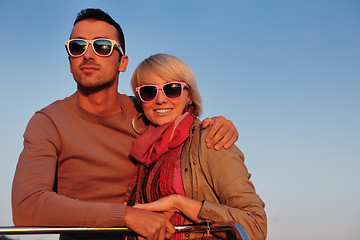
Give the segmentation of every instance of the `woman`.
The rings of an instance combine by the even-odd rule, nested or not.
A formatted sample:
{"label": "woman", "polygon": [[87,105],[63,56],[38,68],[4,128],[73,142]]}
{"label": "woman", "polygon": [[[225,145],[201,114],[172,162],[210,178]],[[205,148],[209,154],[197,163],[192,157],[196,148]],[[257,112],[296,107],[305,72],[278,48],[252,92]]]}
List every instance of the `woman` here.
{"label": "woman", "polygon": [[[165,54],[156,54],[141,62],[134,72],[131,81],[131,85],[143,109],[143,114],[134,119],[133,124],[134,129],[143,135],[133,142],[130,153],[139,163],[133,180],[130,184],[127,199],[128,204],[136,207],[154,211],[171,212],[176,211],[171,220],[174,225],[207,220],[218,222],[236,222],[242,225],[251,239],[265,239],[267,225],[263,202],[256,193],[245,165],[243,153],[236,146],[218,151],[206,147],[205,138],[208,130],[200,128],[200,120],[196,117],[202,112],[201,101],[195,77],[189,67],[179,58]],[[174,236],[181,239],[182,236]]]}

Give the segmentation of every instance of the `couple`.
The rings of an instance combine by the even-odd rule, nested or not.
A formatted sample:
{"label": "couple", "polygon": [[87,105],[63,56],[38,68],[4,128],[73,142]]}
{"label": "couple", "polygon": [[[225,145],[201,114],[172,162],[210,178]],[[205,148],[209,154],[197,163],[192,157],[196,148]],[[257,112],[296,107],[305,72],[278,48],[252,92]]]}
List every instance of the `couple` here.
{"label": "couple", "polygon": [[[197,120],[192,124],[197,114],[201,112],[196,85],[187,78],[164,77],[152,67],[137,71],[140,76],[152,73],[152,78],[134,77],[134,88],[138,87],[136,94],[140,99],[141,107],[135,100],[117,92],[119,73],[125,71],[128,63],[128,58],[125,54],[125,45],[124,36],[120,27],[109,15],[98,9],[88,9],[80,12],[74,24],[70,39],[66,44],[69,55],[70,70],[78,86],[77,91],[69,97],[53,103],[39,111],[31,118],[24,134],[24,148],[20,156],[13,182],[12,201],[14,224],[18,226],[128,227],[149,239],[160,239],[169,238],[175,230],[165,215],[146,210],[173,211],[183,211],[184,215],[175,214],[172,218],[182,222],[182,217],[192,220],[236,221],[242,224],[250,236],[255,239],[263,239],[266,235],[266,220],[263,204],[248,180],[249,176],[242,160],[242,153],[233,146],[226,150],[217,151],[203,147],[205,143],[199,138],[213,138],[207,143],[211,146],[218,142],[219,147],[233,144],[233,128],[225,118],[216,118],[207,136],[201,131]],[[222,182],[224,177],[219,168],[215,166],[216,172],[210,172],[214,164],[224,166],[224,160],[235,175],[233,179],[227,178],[229,182]],[[171,135],[163,141],[150,142],[141,140],[133,142],[147,127],[151,130],[143,135],[155,141],[154,134]],[[188,203],[189,199],[184,197],[194,198],[193,210],[181,206],[184,200]],[[164,196],[168,196],[153,205],[131,204],[151,201]],[[144,167],[129,160],[130,149],[133,157],[150,168]],[[175,83],[162,86],[161,90],[156,86],[140,86],[147,85],[161,85],[170,80]],[[157,109],[157,104],[167,102],[167,109]],[[76,239],[72,235],[61,235],[61,239]],[[159,164],[166,164],[167,168],[158,169]],[[172,119],[162,118],[167,115],[176,117]],[[152,149],[156,149],[155,154],[148,155]],[[160,182],[165,184],[160,186],[152,185]],[[169,144],[171,150],[167,151],[166,144]],[[167,61],[162,67],[170,66]],[[181,99],[187,101],[178,105]],[[171,109],[180,109],[176,111],[167,112]],[[143,106],[145,117],[141,114]],[[157,154],[162,156],[158,162]],[[185,160],[190,156],[192,162]],[[204,160],[213,158],[218,161]],[[155,126],[167,122],[167,125]],[[148,195],[156,199],[147,199]],[[175,100],[176,106],[171,105]],[[187,136],[191,128],[191,135]],[[128,204],[124,204],[125,197]]]}

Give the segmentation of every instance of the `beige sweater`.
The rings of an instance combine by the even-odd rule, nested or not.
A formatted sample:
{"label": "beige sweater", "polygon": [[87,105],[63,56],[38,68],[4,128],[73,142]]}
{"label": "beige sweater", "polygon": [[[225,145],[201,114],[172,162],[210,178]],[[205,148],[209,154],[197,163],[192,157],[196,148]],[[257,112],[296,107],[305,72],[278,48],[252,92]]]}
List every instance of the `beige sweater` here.
{"label": "beige sweater", "polygon": [[131,128],[131,121],[137,112],[131,99],[125,95],[119,95],[119,103],[124,111],[108,116],[100,116],[89,113],[78,105],[76,93],[69,97],[55,102],[34,114],[29,122],[24,135],[24,147],[19,159],[13,182],[12,197],[13,221],[16,226],[67,226],[90,227],[123,227],[126,207],[123,203],[123,198],[130,180],[133,174],[134,166],[128,157],[131,142],[139,135]]}

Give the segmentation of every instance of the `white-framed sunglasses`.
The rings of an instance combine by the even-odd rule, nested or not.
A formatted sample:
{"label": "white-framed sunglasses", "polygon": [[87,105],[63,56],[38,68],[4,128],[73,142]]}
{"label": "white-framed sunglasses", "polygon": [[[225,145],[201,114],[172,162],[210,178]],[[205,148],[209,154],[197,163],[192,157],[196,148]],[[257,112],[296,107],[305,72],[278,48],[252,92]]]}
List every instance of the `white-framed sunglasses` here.
{"label": "white-framed sunglasses", "polygon": [[121,47],[115,40],[107,39],[103,38],[99,38],[99,39],[90,40],[82,39],[73,39],[66,41],[65,42],[66,49],[68,53],[71,57],[79,57],[83,55],[84,55],[87,50],[89,44],[93,46],[92,47],[95,53],[100,56],[105,57],[109,56],[112,54],[113,50],[115,47],[119,50],[122,55],[124,55],[123,49]]}

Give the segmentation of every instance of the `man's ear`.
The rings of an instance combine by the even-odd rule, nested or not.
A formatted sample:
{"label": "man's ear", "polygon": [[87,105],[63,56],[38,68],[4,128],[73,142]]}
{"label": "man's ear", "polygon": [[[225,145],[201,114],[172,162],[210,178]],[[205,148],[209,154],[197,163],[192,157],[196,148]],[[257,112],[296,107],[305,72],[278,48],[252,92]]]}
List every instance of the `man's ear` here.
{"label": "man's ear", "polygon": [[128,65],[128,62],[129,60],[127,55],[123,55],[120,60],[120,64],[118,70],[121,72],[125,72]]}
{"label": "man's ear", "polygon": [[73,73],[72,71],[71,62],[71,56],[68,56],[69,65],[70,69],[70,72]]}

